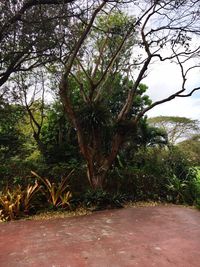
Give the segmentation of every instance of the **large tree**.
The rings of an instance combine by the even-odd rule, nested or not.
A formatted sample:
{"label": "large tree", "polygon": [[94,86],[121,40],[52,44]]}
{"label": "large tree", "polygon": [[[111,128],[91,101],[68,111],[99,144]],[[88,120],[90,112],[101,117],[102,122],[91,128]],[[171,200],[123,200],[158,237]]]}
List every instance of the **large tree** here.
{"label": "large tree", "polygon": [[[191,58],[199,53],[199,47],[193,47],[190,41],[193,35],[197,34],[197,39],[199,33],[198,24],[199,20],[198,13],[198,1],[143,1],[136,13],[135,19],[125,19],[122,21],[113,21],[110,23],[113,13],[117,7],[107,1],[101,1],[94,10],[80,34],[79,38],[66,62],[65,69],[60,85],[60,94],[66,113],[75,127],[81,152],[86,160],[88,167],[88,178],[93,187],[101,187],[108,171],[111,167],[129,131],[137,133],[136,129],[139,122],[143,115],[149,110],[158,105],[171,100],[177,97],[185,97],[190,95],[200,87],[192,88],[191,92],[186,92],[186,80],[191,71],[198,66],[190,65],[186,70],[184,63],[188,62]],[[92,109],[97,110],[98,102],[102,103],[107,97],[112,95],[114,90],[112,81],[106,86],[108,80],[112,79],[119,70],[126,78],[131,76],[134,82],[130,85],[121,86],[120,90],[123,92],[124,98],[119,109],[113,118],[116,127],[110,139],[110,146],[106,154],[102,149],[99,134],[99,129],[93,129],[90,133],[90,141],[89,143],[80,121],[77,110],[72,101],[71,96],[73,93],[69,82],[72,76],[79,86],[80,98],[82,98],[86,107],[90,109],[90,114],[94,113]],[[142,108],[139,112],[133,113],[135,100],[137,99],[139,87],[141,82],[145,76],[148,68],[155,60],[174,62],[179,66],[182,77],[182,85],[176,92],[165,98]],[[119,58],[123,60],[124,49],[132,52],[131,55],[121,66]],[[132,1],[131,7],[136,9],[137,2]],[[99,16],[105,22],[104,26],[99,23]],[[84,73],[84,79],[79,74],[80,68]],[[109,44],[114,40],[116,41],[112,45],[112,50]],[[137,57],[141,49],[141,59]],[[104,125],[98,123],[99,127],[104,127]],[[137,68],[134,76],[133,70]],[[88,82],[85,87],[85,80]]]}
{"label": "large tree", "polygon": [[199,133],[199,123],[198,121],[183,117],[171,116],[161,116],[157,117],[149,118],[148,121],[149,124],[163,129],[167,132],[168,136],[169,144],[174,145],[178,142],[184,141],[184,140],[192,138],[192,136],[194,136]]}
{"label": "large tree", "polygon": [[[129,1],[117,1],[101,0],[97,1],[73,1],[80,6],[72,5],[71,14],[68,18],[67,25],[60,20],[52,19],[60,22],[65,36],[71,37],[65,39],[65,46],[61,46],[62,57],[56,57],[55,64],[51,60],[51,67],[47,66],[48,61],[43,63],[53,74],[63,72],[59,86],[59,93],[66,114],[70,120],[76,132],[80,150],[87,163],[89,181],[94,188],[102,187],[107,173],[112,166],[120,149],[125,141],[128,134],[137,134],[137,126],[146,112],[156,106],[179,97],[186,97],[191,95],[200,88],[197,86],[188,91],[188,82],[190,73],[200,66],[193,60],[199,56],[200,49],[198,42],[200,30],[199,25],[199,4],[197,0],[159,0],[155,1],[145,0],[139,2],[135,0]],[[140,109],[136,107],[140,93],[142,80],[147,74],[147,69],[156,61],[174,63],[179,67],[182,78],[182,85],[171,94],[165,98],[155,102],[142,105]],[[109,100],[115,94],[116,88],[114,83],[119,74],[124,78],[118,88],[122,95],[119,104],[112,114]],[[106,150],[102,146],[103,137],[102,132],[110,122],[111,117],[113,127]],[[87,130],[83,121],[88,122],[85,118],[86,113],[90,123]],[[33,67],[30,57],[25,65]],[[126,15],[120,14],[122,9],[130,11]],[[82,11],[80,16],[74,16],[75,11]],[[65,9],[66,15],[70,14],[69,9]],[[78,96],[78,100],[74,101],[74,95]],[[48,41],[43,47],[48,48]],[[44,60],[48,59],[43,52]],[[32,32],[30,26],[27,30]]]}

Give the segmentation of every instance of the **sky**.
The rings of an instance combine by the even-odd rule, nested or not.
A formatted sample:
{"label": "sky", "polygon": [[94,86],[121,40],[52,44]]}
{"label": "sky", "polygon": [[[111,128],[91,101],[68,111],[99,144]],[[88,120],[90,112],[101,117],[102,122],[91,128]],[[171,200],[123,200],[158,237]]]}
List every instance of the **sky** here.
{"label": "sky", "polygon": [[[167,62],[163,62],[161,63],[155,63],[151,65],[148,69],[146,78],[142,82],[146,84],[149,88],[147,93],[153,101],[153,102],[165,98],[181,89],[182,79],[180,69],[176,64]],[[147,113],[148,117],[163,116],[177,116],[200,120],[200,90],[192,95],[194,96],[183,98],[176,98],[173,100],[155,107]],[[191,72],[187,80],[186,86],[188,89],[187,93],[192,89],[200,85],[200,67]],[[200,37],[194,36],[193,37],[190,44],[190,48],[193,49],[199,47]],[[132,9],[127,10],[128,14],[139,16],[140,12],[143,12],[139,7],[137,11],[137,5],[133,5]],[[150,27],[156,28],[158,21],[154,19],[149,21],[149,25],[145,27]],[[199,60],[195,63],[195,59],[191,59],[187,64],[192,64],[184,67],[199,65]],[[171,50],[163,49],[163,53],[164,57],[171,54]],[[140,3],[142,4],[142,0]],[[140,53],[143,54],[143,52]]]}
{"label": "sky", "polygon": [[[160,64],[154,64],[150,69],[146,78],[142,81],[149,87],[148,94],[153,101],[159,100],[164,98],[177,91],[181,89],[182,78],[180,74],[180,71],[176,65],[167,63]],[[160,105],[154,108],[147,113],[148,117],[163,116],[177,116],[200,120],[200,91],[196,91],[191,97],[177,98],[166,103]],[[188,91],[189,90],[199,85],[200,85],[200,70],[197,69],[188,77],[187,84]]]}
{"label": "sky", "polygon": [[[166,61],[161,63],[153,63],[148,69],[146,78],[142,82],[146,84],[149,88],[147,92],[150,98],[154,101],[160,100],[167,97],[181,89],[182,82],[182,78],[180,74],[180,67],[174,63],[170,63]],[[200,90],[193,94],[193,96],[185,98],[176,98],[168,102],[155,107],[147,113],[148,117],[163,116],[177,116],[200,120]],[[189,91],[198,86],[200,86],[200,68],[193,71],[188,78],[186,85]],[[200,38],[196,39],[193,39],[192,44],[193,49],[199,46]],[[171,50],[167,51],[164,50],[163,55],[167,56]],[[191,65],[199,64],[199,62],[190,62]],[[143,51],[136,50],[139,54]],[[126,12],[132,14],[132,11]]]}

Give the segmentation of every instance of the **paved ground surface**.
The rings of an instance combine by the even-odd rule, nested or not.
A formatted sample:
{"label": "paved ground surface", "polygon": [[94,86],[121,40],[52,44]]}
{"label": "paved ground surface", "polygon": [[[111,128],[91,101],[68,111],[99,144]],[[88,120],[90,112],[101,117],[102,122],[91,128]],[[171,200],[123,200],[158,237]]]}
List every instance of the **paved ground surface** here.
{"label": "paved ground surface", "polygon": [[47,221],[20,221],[3,224],[0,224],[0,267],[110,267],[130,267],[134,266],[143,267],[149,267],[153,266],[160,267],[170,266],[183,267],[200,267],[200,212],[192,209],[178,206],[158,206],[156,207],[151,207],[131,208],[98,212],[88,216],[49,220]]}

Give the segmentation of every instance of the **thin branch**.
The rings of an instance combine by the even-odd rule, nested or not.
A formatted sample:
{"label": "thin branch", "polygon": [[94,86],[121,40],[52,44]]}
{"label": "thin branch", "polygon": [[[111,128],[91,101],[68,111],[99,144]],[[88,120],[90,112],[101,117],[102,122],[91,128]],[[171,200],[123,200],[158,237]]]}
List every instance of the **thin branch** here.
{"label": "thin branch", "polygon": [[91,86],[92,88],[94,84],[92,78],[91,78],[86,70],[81,62],[78,58],[78,56],[76,59],[81,68],[85,75]]}
{"label": "thin branch", "polygon": [[192,95],[195,91],[200,90],[200,87],[197,87],[190,92],[190,93],[183,95],[179,94],[184,90],[181,90],[178,92],[174,94],[173,94],[166,98],[159,101],[154,102],[153,104],[146,108],[141,112],[137,115],[137,119],[135,120],[139,121],[139,120],[146,112],[159,105],[170,101],[177,97],[187,97]]}
{"label": "thin branch", "polygon": [[66,67],[65,74],[66,76],[69,75],[70,72],[73,65],[75,59],[82,45],[91,29],[94,21],[97,15],[102,9],[104,7],[108,0],[104,0],[101,5],[99,5],[97,9],[94,12],[90,20],[90,21],[82,34],[79,39],[76,45],[73,50],[72,54],[69,59],[69,61]]}
{"label": "thin branch", "polygon": [[104,50],[109,38],[108,39],[108,35],[107,35],[102,46],[101,47],[99,51],[99,55],[96,62],[96,65],[92,74],[92,78],[95,78],[96,74],[98,70],[99,65],[103,56],[103,54]]}
{"label": "thin branch", "polygon": [[200,87],[197,87],[195,88],[188,93],[189,94],[182,95],[178,95],[178,97],[187,97],[192,96],[192,94],[196,91],[200,90]]}

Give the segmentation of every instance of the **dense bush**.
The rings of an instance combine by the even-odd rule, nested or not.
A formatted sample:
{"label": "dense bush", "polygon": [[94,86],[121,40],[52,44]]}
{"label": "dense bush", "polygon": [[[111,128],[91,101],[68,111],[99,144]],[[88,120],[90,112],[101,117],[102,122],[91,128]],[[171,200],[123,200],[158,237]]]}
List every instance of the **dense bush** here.
{"label": "dense bush", "polygon": [[176,148],[168,148],[150,147],[140,149],[127,161],[120,160],[120,164],[116,165],[116,166],[109,174],[106,187],[108,191],[114,192],[118,192],[128,194],[134,201],[141,200],[152,200],[169,201],[176,202],[178,201],[175,196],[175,194],[172,189],[172,183],[175,183],[175,176],[181,185],[185,180],[191,166],[189,160]]}
{"label": "dense bush", "polygon": [[87,207],[92,207],[96,209],[106,208],[111,207],[122,207],[122,204],[127,200],[127,196],[123,194],[113,194],[103,190],[96,190],[96,191],[89,189],[91,190],[87,190],[83,196],[83,198],[82,203]]}
{"label": "dense bush", "polygon": [[200,208],[200,167],[193,167],[195,168],[190,168],[190,169],[186,178],[187,185],[186,189],[184,193],[184,198],[185,202],[191,205],[195,205]]}

